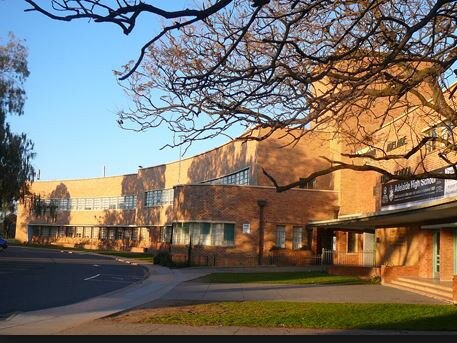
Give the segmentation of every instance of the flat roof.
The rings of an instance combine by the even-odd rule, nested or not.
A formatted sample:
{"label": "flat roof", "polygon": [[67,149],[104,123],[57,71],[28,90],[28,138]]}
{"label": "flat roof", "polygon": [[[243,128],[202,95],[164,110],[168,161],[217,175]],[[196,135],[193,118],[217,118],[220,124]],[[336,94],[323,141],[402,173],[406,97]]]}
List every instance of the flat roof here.
{"label": "flat roof", "polygon": [[420,224],[422,228],[428,228],[457,227],[457,225],[451,226],[457,222],[457,197],[454,196],[426,202],[405,208],[375,212],[371,213],[354,215],[330,220],[320,221],[312,221],[307,224],[307,227],[313,227],[331,229],[341,229],[364,230],[378,228],[399,226],[407,224]]}

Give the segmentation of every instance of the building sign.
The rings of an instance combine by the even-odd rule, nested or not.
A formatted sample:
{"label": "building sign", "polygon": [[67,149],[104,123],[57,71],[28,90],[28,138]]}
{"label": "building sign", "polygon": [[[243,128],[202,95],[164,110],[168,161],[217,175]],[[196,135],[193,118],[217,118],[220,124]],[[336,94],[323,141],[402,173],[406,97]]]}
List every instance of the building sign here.
{"label": "building sign", "polygon": [[[381,205],[381,210],[388,210],[407,207],[435,199],[442,198],[453,195],[457,195],[457,180],[451,179],[447,179],[425,178],[427,179],[403,181],[394,181],[382,184]],[[439,169],[433,172],[444,172],[447,174],[453,174],[454,172],[452,166],[444,169]]]}

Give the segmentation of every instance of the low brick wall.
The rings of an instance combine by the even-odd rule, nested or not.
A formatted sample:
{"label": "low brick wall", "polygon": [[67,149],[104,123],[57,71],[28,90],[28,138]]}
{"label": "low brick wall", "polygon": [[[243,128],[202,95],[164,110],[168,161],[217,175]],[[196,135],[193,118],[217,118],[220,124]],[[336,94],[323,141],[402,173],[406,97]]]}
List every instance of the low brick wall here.
{"label": "low brick wall", "polygon": [[408,266],[390,266],[382,265],[380,269],[381,269],[381,283],[391,282],[393,280],[399,277],[410,276],[418,276],[419,274],[419,267],[418,265]]}
{"label": "low brick wall", "polygon": [[364,277],[380,277],[380,267],[370,267],[356,266],[336,265],[332,265],[327,268],[328,274],[335,275],[344,275]]}

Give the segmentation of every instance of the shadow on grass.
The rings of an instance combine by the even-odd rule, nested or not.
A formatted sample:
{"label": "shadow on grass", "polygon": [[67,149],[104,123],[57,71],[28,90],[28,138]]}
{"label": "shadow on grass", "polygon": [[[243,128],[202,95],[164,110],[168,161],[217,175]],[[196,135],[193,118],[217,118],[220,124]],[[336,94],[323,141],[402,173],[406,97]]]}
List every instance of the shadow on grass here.
{"label": "shadow on grass", "polygon": [[378,304],[322,303],[273,302],[269,301],[234,301],[226,302],[183,300],[169,300],[156,301],[148,306],[143,306],[113,318],[117,321],[126,321],[140,323],[178,324],[197,326],[207,325],[212,326],[277,327],[319,329],[370,330],[445,331],[457,331],[457,308],[451,305]]}

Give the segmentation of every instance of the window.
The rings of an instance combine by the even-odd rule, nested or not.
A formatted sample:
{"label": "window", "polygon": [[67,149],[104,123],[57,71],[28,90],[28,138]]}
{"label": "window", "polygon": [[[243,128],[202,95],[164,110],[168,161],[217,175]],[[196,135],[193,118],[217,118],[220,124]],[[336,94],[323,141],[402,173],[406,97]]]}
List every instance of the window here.
{"label": "window", "polygon": [[59,238],[65,237],[65,227],[59,227],[58,230],[58,237],[61,237]]}
{"label": "window", "polygon": [[108,239],[110,240],[114,240],[115,238],[116,229],[112,228],[110,230],[109,228],[108,235]]}
{"label": "window", "polygon": [[285,226],[284,226],[280,225],[282,226],[277,226],[276,241],[276,246],[280,248],[285,248]]}
{"label": "window", "polygon": [[347,252],[350,253],[356,253],[358,250],[357,241],[358,236],[357,233],[353,232],[348,232],[347,235]]}
{"label": "window", "polygon": [[92,229],[91,227],[84,227],[84,232],[83,237],[86,238],[91,238],[92,232],[91,233]]}
{"label": "window", "polygon": [[119,200],[119,208],[124,209],[133,209],[137,206],[135,206],[136,200],[136,196],[121,196]]}
{"label": "window", "polygon": [[249,183],[249,168],[247,168],[242,170],[235,173],[230,174],[213,179],[205,181],[201,183],[208,184],[229,184],[244,185],[248,185]]}
{"label": "window", "polygon": [[49,227],[43,226],[41,228],[41,236],[44,237],[48,237],[49,235]]}
{"label": "window", "polygon": [[89,199],[85,199],[85,208],[83,209],[88,210],[92,210],[93,208],[93,199],[91,198],[87,198]]}
{"label": "window", "polygon": [[[433,152],[436,148],[436,140],[430,140],[426,142],[425,147],[426,152]],[[437,137],[437,129],[435,128],[431,128],[425,132],[425,136],[428,137],[433,137],[431,138]]]}
{"label": "window", "polygon": [[234,244],[234,239],[235,225],[233,224],[226,224],[228,223],[224,224],[224,236],[223,245],[226,246],[233,246]]}
{"label": "window", "polygon": [[[444,121],[428,129],[423,132],[425,137],[438,137],[444,141],[443,146],[445,146],[448,144],[455,144],[454,135],[455,126],[451,122],[447,121]],[[425,144],[425,148],[426,152],[431,152],[435,150],[438,146],[436,140],[430,140]]]}
{"label": "window", "polygon": [[77,238],[81,238],[83,235],[83,227],[76,227],[76,236]]}
{"label": "window", "polygon": [[66,237],[73,237],[74,233],[74,227],[67,227],[66,230]]}
{"label": "window", "polygon": [[157,206],[168,205],[173,203],[174,194],[174,190],[172,188],[170,189],[164,189],[149,191],[145,192],[145,207],[152,207]]}
{"label": "window", "polygon": [[103,226],[100,230],[100,239],[107,239],[108,235],[108,229],[104,227]]}
{"label": "window", "polygon": [[95,239],[99,239],[100,232],[100,228],[98,227],[93,227],[92,230],[92,238]]}
{"label": "window", "polygon": [[200,238],[199,240],[201,245],[211,245],[211,224],[209,223],[201,223],[200,234]]}
{"label": "window", "polygon": [[[193,245],[218,246],[233,246],[235,243],[235,225],[230,223],[218,223],[196,222],[190,222],[186,223],[175,223],[173,230],[173,244],[180,245],[188,245],[191,237]],[[167,238],[162,235],[162,239]]]}
{"label": "window", "polygon": [[211,245],[216,246],[221,246],[223,245],[224,235],[223,224],[221,223],[213,223],[211,227]]}
{"label": "window", "polygon": [[32,226],[32,233],[33,231],[32,235],[36,237],[39,236],[40,236],[40,230],[39,226]]}
{"label": "window", "polygon": [[[141,240],[144,241],[148,241],[150,240],[149,229],[145,227],[141,228]],[[169,227],[170,229],[170,235],[171,233],[171,227]],[[167,239],[169,240],[164,242],[169,242],[171,240]],[[163,242],[165,241],[161,241]]]}
{"label": "window", "polygon": [[115,238],[117,240],[122,240],[124,236],[124,229],[122,228],[118,228],[116,229],[115,230],[116,233]]}
{"label": "window", "polygon": [[303,228],[301,227],[293,227],[293,249],[295,250],[300,249],[302,248],[303,234]]}
{"label": "window", "polygon": [[59,205],[58,209],[63,211],[67,211],[69,208],[69,199],[60,199]]}
{"label": "window", "polygon": [[117,209],[118,202],[118,198],[116,197],[112,197],[110,198],[109,199],[109,209]]}
{"label": "window", "polygon": [[94,198],[93,201],[93,209],[96,210],[100,210],[101,208],[101,198]]}
{"label": "window", "polygon": [[138,241],[139,237],[139,229],[137,228],[133,228],[132,231],[131,239],[134,241]]}

